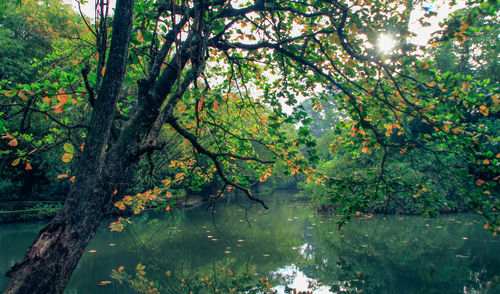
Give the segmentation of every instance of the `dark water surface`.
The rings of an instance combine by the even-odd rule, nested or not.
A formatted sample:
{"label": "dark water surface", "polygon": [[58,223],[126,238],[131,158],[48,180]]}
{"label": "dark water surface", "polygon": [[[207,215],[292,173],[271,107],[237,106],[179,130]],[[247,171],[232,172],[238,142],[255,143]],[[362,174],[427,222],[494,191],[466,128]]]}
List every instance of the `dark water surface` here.
{"label": "dark water surface", "polygon": [[[66,293],[189,293],[214,293],[227,293],[234,290],[260,293],[267,285],[280,293],[285,293],[285,287],[316,293],[335,293],[341,290],[357,293],[500,293],[500,240],[483,229],[483,221],[479,216],[471,214],[444,215],[433,219],[405,216],[359,216],[339,231],[334,217],[313,214],[313,210],[303,203],[286,201],[292,194],[281,192],[265,198],[272,209],[265,210],[255,204],[231,202],[217,205],[215,212],[201,208],[171,213],[152,212],[132,218],[132,223],[121,233],[109,231],[108,226],[112,220],[106,220],[87,249],[67,288]],[[43,223],[0,224],[0,272],[4,272],[22,257]],[[6,277],[0,276],[0,290],[6,284]]]}

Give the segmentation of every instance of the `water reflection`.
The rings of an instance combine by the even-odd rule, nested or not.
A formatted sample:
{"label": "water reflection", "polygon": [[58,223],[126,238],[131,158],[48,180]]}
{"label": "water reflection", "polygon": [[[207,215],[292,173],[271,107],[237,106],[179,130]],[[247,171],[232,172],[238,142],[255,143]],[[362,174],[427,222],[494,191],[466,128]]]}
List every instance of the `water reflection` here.
{"label": "water reflection", "polygon": [[[307,205],[285,201],[291,194],[270,197],[271,209],[265,211],[256,205],[247,204],[246,210],[234,203],[219,205],[214,213],[201,208],[169,214],[154,212],[139,216],[121,233],[109,232],[105,223],[89,246],[69,284],[66,293],[208,293],[228,293],[232,292],[263,293],[267,291],[282,293],[293,293],[293,289],[318,293],[499,293],[500,271],[499,241],[482,228],[481,219],[474,215],[447,215],[431,220],[419,217],[384,216],[360,216],[339,231],[333,217],[315,215]],[[0,270],[4,272],[16,260],[20,258],[42,224],[0,225]],[[5,283],[3,276],[0,280],[0,289]]]}

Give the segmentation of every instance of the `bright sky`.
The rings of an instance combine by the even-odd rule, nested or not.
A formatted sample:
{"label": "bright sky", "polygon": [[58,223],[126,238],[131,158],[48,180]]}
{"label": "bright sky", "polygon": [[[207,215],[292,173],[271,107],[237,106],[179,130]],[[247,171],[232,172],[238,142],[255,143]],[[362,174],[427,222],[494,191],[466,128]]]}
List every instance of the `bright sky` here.
{"label": "bright sky", "polygon": [[[426,45],[432,34],[439,29],[439,22],[449,15],[454,10],[466,7],[466,0],[458,0],[456,5],[452,8],[449,7],[449,0],[423,0],[422,4],[417,6],[412,13],[410,23],[410,28],[417,36],[412,39],[412,43],[419,45]],[[82,12],[87,16],[93,19],[95,17],[94,13],[95,7],[95,0],[90,0],[85,4],[81,6]],[[395,45],[390,43],[392,42],[390,36],[384,35],[379,42],[381,50],[388,51]],[[427,10],[438,13],[437,15],[425,19],[431,26],[423,27],[418,20],[425,15],[426,11]],[[63,0],[64,2],[73,6],[76,11],[78,11],[78,4],[77,0]],[[111,7],[114,7],[116,0],[110,0]]]}

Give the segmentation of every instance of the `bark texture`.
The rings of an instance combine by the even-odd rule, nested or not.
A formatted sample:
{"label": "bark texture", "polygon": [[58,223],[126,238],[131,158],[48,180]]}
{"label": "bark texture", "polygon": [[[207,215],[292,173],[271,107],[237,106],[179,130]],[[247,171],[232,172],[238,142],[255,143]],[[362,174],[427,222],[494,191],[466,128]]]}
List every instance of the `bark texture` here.
{"label": "bark texture", "polygon": [[[113,188],[110,184],[120,176],[120,172],[113,174],[109,172],[103,173],[104,154],[115,111],[115,105],[122,86],[125,71],[132,24],[133,8],[133,0],[117,0],[115,14],[121,16],[115,18],[107,66],[90,121],[90,128],[74,183],[60,213],[41,231],[21,262],[17,263],[7,274],[11,278],[2,293],[20,293],[33,294],[62,293],[87,245],[94,235],[100,223],[105,210],[112,194]],[[124,167],[128,162],[121,162],[114,171]]]}

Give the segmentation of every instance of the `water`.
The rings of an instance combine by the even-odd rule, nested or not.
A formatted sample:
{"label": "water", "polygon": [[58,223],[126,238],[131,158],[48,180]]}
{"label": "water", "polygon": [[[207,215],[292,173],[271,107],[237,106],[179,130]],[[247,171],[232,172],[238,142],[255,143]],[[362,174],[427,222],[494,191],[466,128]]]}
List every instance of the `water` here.
{"label": "water", "polygon": [[[221,293],[244,291],[251,293],[263,293],[267,289],[285,293],[287,287],[315,293],[347,292],[359,293],[500,293],[500,240],[483,229],[483,221],[479,216],[471,214],[444,215],[434,219],[404,216],[373,216],[361,215],[339,230],[334,217],[317,215],[305,203],[285,201],[292,195],[282,191],[281,195],[265,196],[272,209],[267,210],[245,201],[219,204],[214,211],[201,208],[171,213],[151,212],[131,219],[132,223],[122,232],[110,232],[107,227],[112,220],[106,220],[87,249],[67,288],[66,293],[190,293],[214,293],[216,288]],[[21,258],[43,224],[38,223],[0,225],[0,271],[4,272]],[[0,289],[6,284],[3,275],[0,279]]]}

